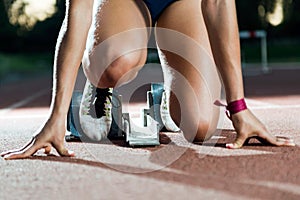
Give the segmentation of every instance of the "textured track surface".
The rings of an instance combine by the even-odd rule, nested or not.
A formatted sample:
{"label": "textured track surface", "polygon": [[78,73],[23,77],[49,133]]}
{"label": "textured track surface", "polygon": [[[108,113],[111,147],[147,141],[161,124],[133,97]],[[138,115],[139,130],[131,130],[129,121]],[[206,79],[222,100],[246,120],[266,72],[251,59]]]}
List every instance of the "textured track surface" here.
{"label": "textured track surface", "polygon": [[[0,199],[168,199],[300,199],[300,87],[300,70],[274,70],[270,74],[245,77],[246,96],[248,105],[253,111],[267,126],[273,134],[293,137],[297,144],[294,148],[264,146],[255,141],[239,150],[229,150],[224,147],[226,142],[233,141],[235,134],[229,121],[223,116],[218,136],[203,144],[187,144],[178,133],[162,133],[161,138],[162,145],[158,147],[136,148],[128,148],[119,143],[104,142],[100,144],[86,143],[67,143],[68,147],[76,153],[76,158],[66,158],[58,157],[55,151],[52,156],[44,156],[43,152],[39,152],[29,159],[8,161],[0,159]],[[33,78],[4,85],[0,89],[0,151],[18,147],[28,141],[33,133],[43,123],[47,116],[51,93],[51,76]],[[138,113],[144,97],[135,96],[140,103],[130,105],[133,112]],[[139,93],[145,93],[145,89],[141,88]],[[153,72],[152,76],[156,76],[157,72]]]}

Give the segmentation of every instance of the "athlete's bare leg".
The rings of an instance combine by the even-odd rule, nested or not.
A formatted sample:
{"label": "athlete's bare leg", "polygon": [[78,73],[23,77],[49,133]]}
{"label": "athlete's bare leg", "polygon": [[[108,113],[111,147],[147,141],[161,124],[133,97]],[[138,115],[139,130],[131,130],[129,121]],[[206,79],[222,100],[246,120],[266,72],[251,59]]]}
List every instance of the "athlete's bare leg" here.
{"label": "athlete's bare leg", "polygon": [[[117,87],[133,79],[137,74],[139,70],[145,63],[147,54],[147,44],[150,31],[145,27],[150,25],[150,16],[144,3],[140,0],[135,1],[129,0],[109,0],[103,2],[99,1],[95,1],[93,19],[92,25],[88,35],[87,48],[83,57],[82,65],[88,81],[86,83],[81,104],[79,117],[82,130],[85,135],[94,140],[99,141],[107,136],[110,130],[112,122],[111,107],[111,88]],[[95,105],[96,118],[90,115],[91,106]],[[88,102],[94,102],[94,105],[92,105]],[[99,87],[96,90],[95,86]]]}
{"label": "athlete's bare leg", "polygon": [[[171,86],[172,91],[170,101],[170,109],[172,117],[183,131],[186,138],[190,141],[202,141],[211,137],[215,130],[217,125],[219,114],[219,108],[214,105],[214,101],[220,98],[221,90],[221,85],[213,58],[203,18],[201,13],[199,0],[181,0],[168,7],[158,20],[156,34],[158,45],[165,56],[168,64],[171,68],[168,69],[164,63],[165,80],[169,79],[170,73],[166,73],[170,70],[173,75],[173,81],[167,81]],[[169,30],[162,30],[159,28],[165,28]]]}
{"label": "athlete's bare leg", "polygon": [[145,63],[147,55],[147,44],[150,32],[146,27],[149,27],[151,23],[150,15],[143,1],[139,0],[135,1],[129,0],[108,0],[98,6],[100,7],[93,22],[93,26],[89,33],[87,48],[88,54],[85,54],[83,60],[83,67],[86,75],[93,85],[103,88],[114,87],[129,81],[133,79],[137,74],[139,70]]}

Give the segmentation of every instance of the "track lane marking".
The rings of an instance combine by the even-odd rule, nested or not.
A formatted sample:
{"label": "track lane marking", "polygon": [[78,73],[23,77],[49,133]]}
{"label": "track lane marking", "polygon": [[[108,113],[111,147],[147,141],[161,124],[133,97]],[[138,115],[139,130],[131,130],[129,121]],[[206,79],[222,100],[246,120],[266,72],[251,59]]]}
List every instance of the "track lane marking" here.
{"label": "track lane marking", "polygon": [[270,109],[285,109],[300,108],[300,104],[288,105],[282,105],[270,103],[265,102],[257,100],[251,99],[246,98],[246,102],[250,104],[248,107],[252,109],[250,110],[260,110],[267,109],[265,110]]}
{"label": "track lane marking", "polygon": [[34,94],[20,101],[13,104],[6,108],[2,109],[0,109],[0,116],[2,116],[15,109],[25,105],[42,96],[48,93],[49,91],[48,89],[45,89],[41,90]]}

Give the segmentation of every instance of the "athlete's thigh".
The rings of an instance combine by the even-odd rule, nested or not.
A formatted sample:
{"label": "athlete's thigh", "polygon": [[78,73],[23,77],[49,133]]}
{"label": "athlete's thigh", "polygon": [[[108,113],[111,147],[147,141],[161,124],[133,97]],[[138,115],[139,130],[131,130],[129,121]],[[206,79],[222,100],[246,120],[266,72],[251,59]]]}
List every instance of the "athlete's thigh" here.
{"label": "athlete's thigh", "polygon": [[[172,104],[171,107],[172,116],[177,122],[181,118],[189,118],[195,124],[203,122],[207,122],[212,129],[216,126],[218,115],[218,110],[213,104],[220,96],[221,85],[212,54],[208,36],[201,10],[201,0],[179,0],[167,8],[158,20],[156,34],[157,42],[159,47],[165,55],[168,65],[174,70],[173,74],[174,78],[172,84],[172,89],[176,94],[178,100],[171,102],[177,102],[172,110]],[[179,105],[180,103],[181,111],[177,111]],[[184,80],[187,84],[182,84]]]}
{"label": "athlete's thigh", "polygon": [[97,45],[102,42],[110,38],[115,35],[119,35],[122,36],[122,33],[136,29],[144,29],[141,31],[131,32],[131,34],[123,34],[129,38],[122,38],[125,40],[120,40],[121,44],[126,43],[141,43],[146,44],[148,39],[148,34],[146,27],[150,25],[150,19],[148,11],[146,7],[141,0],[136,1],[130,0],[95,0],[94,7],[94,11],[93,22],[90,31],[89,39],[94,39],[94,45]]}
{"label": "athlete's thigh", "polygon": [[109,62],[113,59],[119,57],[123,54],[130,52],[135,49],[146,49],[149,35],[148,29],[146,28],[150,23],[150,19],[148,11],[146,7],[141,0],[136,1],[130,0],[95,0],[94,4],[92,24],[89,31],[86,47],[86,52],[90,55],[97,54],[96,57],[101,57]]}
{"label": "athlete's thigh", "polygon": [[[100,79],[105,70],[110,69],[110,66],[116,66],[117,62],[119,67],[113,67],[112,69],[120,69],[119,66],[126,69],[126,71],[141,65],[145,62],[147,54],[147,45],[149,34],[149,29],[147,28],[150,24],[150,20],[149,13],[143,1],[139,0],[135,1],[131,0],[95,0],[94,3],[92,23],[88,35],[85,53],[82,61],[84,70],[87,77],[92,80],[93,83]],[[122,65],[122,63],[133,63],[128,65],[129,64]]]}

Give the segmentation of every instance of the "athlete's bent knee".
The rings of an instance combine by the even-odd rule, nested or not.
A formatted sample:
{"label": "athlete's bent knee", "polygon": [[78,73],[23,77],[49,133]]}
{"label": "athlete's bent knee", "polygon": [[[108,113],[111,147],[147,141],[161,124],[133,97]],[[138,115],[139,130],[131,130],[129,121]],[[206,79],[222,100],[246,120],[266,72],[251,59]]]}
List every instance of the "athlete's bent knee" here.
{"label": "athlete's bent knee", "polygon": [[196,135],[194,139],[194,142],[202,142],[210,138],[211,137],[209,131],[210,123],[207,121],[203,121],[199,124],[198,129]]}
{"label": "athlete's bent knee", "polygon": [[117,84],[118,86],[135,78],[138,72],[144,64],[146,57],[145,53],[141,52],[134,52],[127,54],[119,57],[112,62],[105,70],[103,74],[100,79],[98,86],[103,87],[115,87]]}
{"label": "athlete's bent knee", "polygon": [[187,132],[190,134],[184,134],[185,139],[191,142],[203,142],[211,138],[214,132],[214,131],[211,126],[211,123],[207,120],[201,120],[197,128],[196,133],[192,134],[190,133],[192,132]]}

